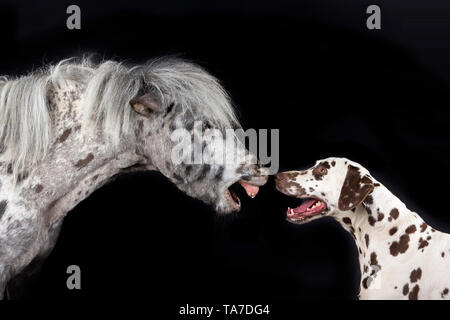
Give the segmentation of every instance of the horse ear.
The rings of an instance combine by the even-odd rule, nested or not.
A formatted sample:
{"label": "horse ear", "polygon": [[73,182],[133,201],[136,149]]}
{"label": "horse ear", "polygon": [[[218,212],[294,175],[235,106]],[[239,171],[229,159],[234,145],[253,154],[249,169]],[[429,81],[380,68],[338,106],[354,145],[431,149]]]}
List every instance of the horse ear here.
{"label": "horse ear", "polygon": [[374,184],[371,178],[367,175],[361,176],[360,169],[349,164],[347,172],[341,191],[339,198],[338,206],[341,211],[345,211],[350,210],[354,208],[358,205],[365,200],[368,195],[373,192],[374,188]]}
{"label": "horse ear", "polygon": [[129,103],[134,110],[136,112],[142,115],[142,116],[149,117],[153,114],[158,112],[161,110],[158,104],[151,94],[148,93],[141,96],[131,99]]}

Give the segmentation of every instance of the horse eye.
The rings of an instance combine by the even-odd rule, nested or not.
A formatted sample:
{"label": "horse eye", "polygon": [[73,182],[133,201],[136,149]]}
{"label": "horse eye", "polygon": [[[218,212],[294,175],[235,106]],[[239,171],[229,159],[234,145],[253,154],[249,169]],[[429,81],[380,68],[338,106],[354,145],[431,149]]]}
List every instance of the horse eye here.
{"label": "horse eye", "polygon": [[209,122],[203,122],[202,126],[202,130],[205,131],[211,129],[211,126]]}

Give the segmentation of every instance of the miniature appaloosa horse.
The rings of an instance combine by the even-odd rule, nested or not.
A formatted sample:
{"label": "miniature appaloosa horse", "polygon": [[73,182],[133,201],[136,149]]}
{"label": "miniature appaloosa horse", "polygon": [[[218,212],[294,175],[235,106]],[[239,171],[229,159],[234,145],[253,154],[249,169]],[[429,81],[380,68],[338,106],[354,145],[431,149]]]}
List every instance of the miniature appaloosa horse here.
{"label": "miniature appaloosa horse", "polygon": [[[227,95],[217,80],[197,65],[179,59],[161,58],[142,65],[130,66],[112,61],[95,64],[85,60],[78,61],[68,60],[16,79],[0,78],[0,298],[2,298],[8,282],[30,264],[46,257],[55,244],[65,215],[80,202],[119,173],[131,170],[158,170],[188,195],[210,204],[221,214],[240,210],[240,200],[228,188],[238,181],[252,197],[267,180],[267,170],[256,164],[255,157],[245,150],[245,156],[233,162],[206,164],[174,163],[171,159],[171,151],[175,143],[170,134],[182,127],[193,135],[199,134],[192,129],[195,121],[203,121],[203,130],[235,128],[240,127]],[[214,144],[200,144],[200,149],[214,148]]]}

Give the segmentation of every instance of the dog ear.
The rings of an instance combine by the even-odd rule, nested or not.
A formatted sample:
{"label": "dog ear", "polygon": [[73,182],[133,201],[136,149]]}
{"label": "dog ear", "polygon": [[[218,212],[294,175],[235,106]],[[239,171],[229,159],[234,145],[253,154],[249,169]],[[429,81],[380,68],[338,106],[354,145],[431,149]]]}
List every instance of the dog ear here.
{"label": "dog ear", "polygon": [[158,112],[161,110],[158,104],[151,94],[147,93],[141,96],[131,99],[129,103],[134,110],[134,111],[143,116],[148,118],[149,117],[153,114]]}
{"label": "dog ear", "polygon": [[374,190],[374,184],[371,178],[367,175],[361,176],[360,169],[349,164],[347,172],[341,191],[339,198],[338,205],[339,209],[343,211],[351,210],[364,201],[367,196]]}

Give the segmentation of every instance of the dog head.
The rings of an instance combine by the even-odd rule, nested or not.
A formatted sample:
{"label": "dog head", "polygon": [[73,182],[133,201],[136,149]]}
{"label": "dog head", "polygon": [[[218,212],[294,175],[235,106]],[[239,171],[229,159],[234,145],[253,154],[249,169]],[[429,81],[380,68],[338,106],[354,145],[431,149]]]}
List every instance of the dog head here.
{"label": "dog head", "polygon": [[366,198],[374,189],[374,183],[367,170],[360,165],[345,158],[329,158],[317,161],[312,168],[302,171],[290,171],[279,173],[275,177],[276,188],[281,192],[292,197],[302,199],[300,204],[295,208],[288,208],[287,215],[287,219],[291,222],[299,224],[316,219],[323,216],[332,215],[336,213],[352,210],[362,203]]}

